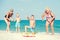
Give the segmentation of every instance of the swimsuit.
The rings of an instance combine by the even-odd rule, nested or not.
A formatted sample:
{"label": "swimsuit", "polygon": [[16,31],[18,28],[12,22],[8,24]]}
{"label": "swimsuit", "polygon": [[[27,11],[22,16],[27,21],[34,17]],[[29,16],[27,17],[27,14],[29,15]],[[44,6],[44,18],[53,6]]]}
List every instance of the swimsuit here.
{"label": "swimsuit", "polygon": [[7,15],[5,15],[6,20],[9,22],[10,22],[9,17],[7,20]]}
{"label": "swimsuit", "polygon": [[[49,23],[50,20],[52,22],[56,19],[52,17],[54,16],[50,15],[46,15],[46,19]],[[53,18],[52,20],[49,19]]]}
{"label": "swimsuit", "polygon": [[32,26],[26,26],[31,29],[31,32],[34,32],[34,28],[30,27]]}
{"label": "swimsuit", "polygon": [[20,23],[18,22],[17,21],[15,27],[20,27]]}
{"label": "swimsuit", "polygon": [[[8,19],[5,19],[9,22],[10,22],[9,18],[13,15],[13,13],[9,14],[11,13],[8,14]],[[5,18],[7,18],[7,15],[5,15]]]}
{"label": "swimsuit", "polygon": [[34,28],[30,28],[32,32],[34,32]]}
{"label": "swimsuit", "polygon": [[50,15],[46,15],[46,18],[47,20],[51,18],[51,16]]}

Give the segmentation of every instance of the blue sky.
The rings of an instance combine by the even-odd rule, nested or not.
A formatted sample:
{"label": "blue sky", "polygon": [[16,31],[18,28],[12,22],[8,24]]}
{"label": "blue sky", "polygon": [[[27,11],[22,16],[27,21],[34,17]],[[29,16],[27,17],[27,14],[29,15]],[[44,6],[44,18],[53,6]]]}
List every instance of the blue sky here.
{"label": "blue sky", "polygon": [[41,20],[41,16],[44,11],[46,7],[49,7],[55,15],[56,16],[56,20],[60,20],[59,16],[60,18],[60,7],[59,3],[60,5],[60,0],[0,0],[0,20],[3,20],[5,15],[9,10],[9,9],[13,8],[14,9],[14,13],[13,18],[15,18],[17,11],[19,13],[22,20],[25,20],[27,16],[29,16],[33,14],[34,16],[35,14],[35,19],[37,20]]}

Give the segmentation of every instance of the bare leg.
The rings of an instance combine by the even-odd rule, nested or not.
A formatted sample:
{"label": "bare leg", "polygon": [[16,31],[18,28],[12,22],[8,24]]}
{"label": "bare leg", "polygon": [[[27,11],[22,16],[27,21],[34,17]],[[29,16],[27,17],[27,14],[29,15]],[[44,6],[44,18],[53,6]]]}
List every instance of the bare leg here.
{"label": "bare leg", "polygon": [[27,31],[27,26],[25,26],[25,34]]}
{"label": "bare leg", "polygon": [[53,35],[54,34],[54,30],[53,25],[54,22],[52,22],[50,26],[51,26],[52,34]]}
{"label": "bare leg", "polygon": [[8,24],[7,27],[6,31],[8,32],[9,30]]}
{"label": "bare leg", "polygon": [[10,30],[10,22],[7,22],[7,27],[6,31],[9,32]]}
{"label": "bare leg", "polygon": [[5,17],[4,19],[7,25],[6,31],[8,32],[10,29],[10,22],[7,21]]}
{"label": "bare leg", "polygon": [[20,32],[20,27],[18,27],[18,32]]}
{"label": "bare leg", "polygon": [[16,26],[16,32],[18,32],[18,28]]}
{"label": "bare leg", "polygon": [[25,35],[28,36],[29,34],[28,35],[27,30],[28,26],[25,26]]}
{"label": "bare leg", "polygon": [[8,33],[8,24],[6,30]]}
{"label": "bare leg", "polygon": [[48,35],[48,26],[49,24],[46,20],[46,32]]}
{"label": "bare leg", "polygon": [[32,28],[31,30],[32,32],[33,37],[35,35],[34,28]]}

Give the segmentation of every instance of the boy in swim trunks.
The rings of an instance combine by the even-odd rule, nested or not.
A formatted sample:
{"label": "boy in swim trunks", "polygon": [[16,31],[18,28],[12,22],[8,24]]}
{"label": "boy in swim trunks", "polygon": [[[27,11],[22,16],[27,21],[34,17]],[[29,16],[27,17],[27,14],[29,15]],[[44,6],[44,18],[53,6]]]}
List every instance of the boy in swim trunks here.
{"label": "boy in swim trunks", "polygon": [[16,32],[20,32],[20,20],[21,20],[18,13],[16,15],[16,23],[15,28],[16,26]]}
{"label": "boy in swim trunks", "polygon": [[35,22],[34,15],[31,15],[31,18],[27,17],[28,20],[30,20],[30,26],[25,26],[25,32],[27,32],[27,28],[30,28],[32,33],[33,34],[34,34]]}

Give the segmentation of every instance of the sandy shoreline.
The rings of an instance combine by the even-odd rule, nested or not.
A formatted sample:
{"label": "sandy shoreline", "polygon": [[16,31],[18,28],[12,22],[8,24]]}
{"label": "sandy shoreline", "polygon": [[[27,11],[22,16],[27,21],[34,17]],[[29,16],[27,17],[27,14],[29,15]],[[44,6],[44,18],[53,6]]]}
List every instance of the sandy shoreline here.
{"label": "sandy shoreline", "polygon": [[60,34],[59,33],[55,33],[55,35],[48,34],[48,35],[44,32],[40,33],[40,32],[35,34],[35,37],[26,37],[22,36],[26,33],[22,33],[10,32],[0,31],[0,40],[60,40]]}

